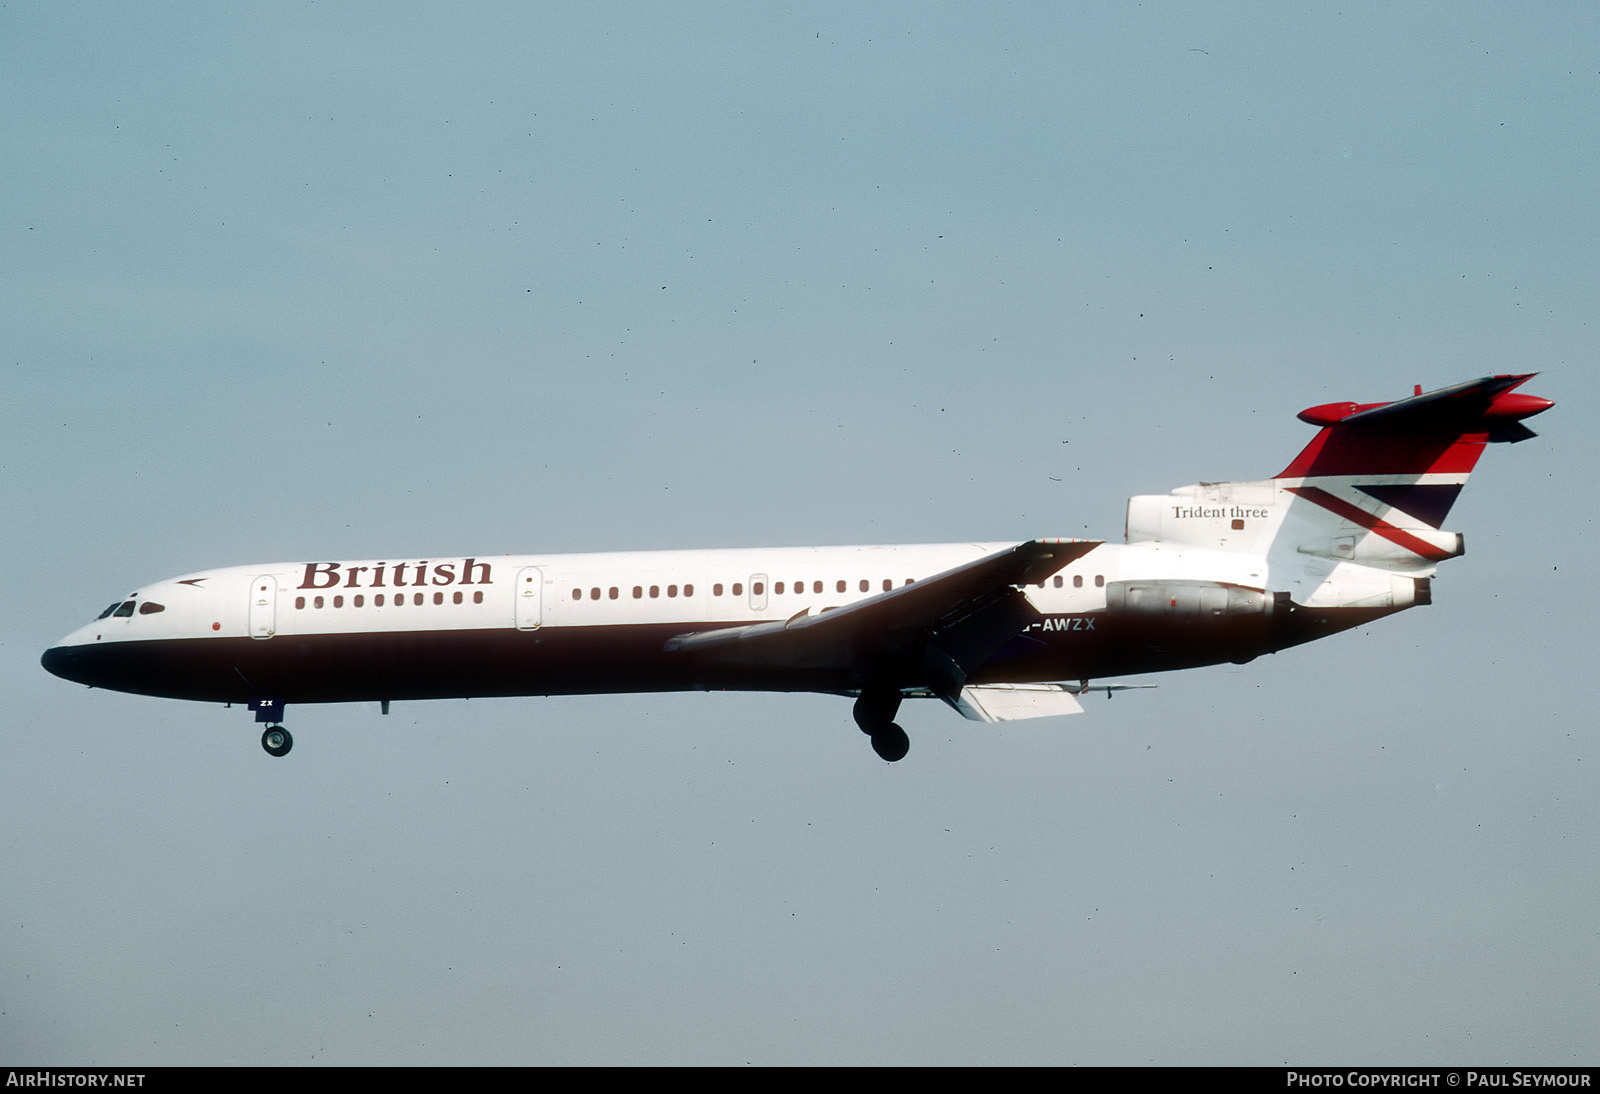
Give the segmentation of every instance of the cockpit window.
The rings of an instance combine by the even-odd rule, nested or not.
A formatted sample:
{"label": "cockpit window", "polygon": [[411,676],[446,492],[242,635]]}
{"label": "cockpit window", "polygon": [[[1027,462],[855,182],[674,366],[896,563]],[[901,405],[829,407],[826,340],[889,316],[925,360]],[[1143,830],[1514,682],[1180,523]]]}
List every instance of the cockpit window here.
{"label": "cockpit window", "polygon": [[165,610],[164,605],[156,602],[147,601],[140,604],[138,610],[140,615],[147,615],[157,613]]}
{"label": "cockpit window", "polygon": [[121,602],[114,602],[97,616],[97,620],[102,620],[110,616],[116,611]]}
{"label": "cockpit window", "polygon": [[131,617],[134,613],[135,602],[131,600],[121,603],[111,614],[113,617],[122,618]]}

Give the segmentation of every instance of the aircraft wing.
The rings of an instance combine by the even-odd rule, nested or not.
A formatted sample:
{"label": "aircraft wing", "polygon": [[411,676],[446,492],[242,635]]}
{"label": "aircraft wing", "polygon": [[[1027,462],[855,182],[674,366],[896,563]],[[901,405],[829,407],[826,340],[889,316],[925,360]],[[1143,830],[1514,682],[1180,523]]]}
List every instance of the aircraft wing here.
{"label": "aircraft wing", "polygon": [[813,669],[832,676],[844,687],[884,684],[899,687],[925,686],[942,695],[958,695],[970,670],[983,663],[1038,616],[1015,586],[1040,582],[1101,544],[1097,541],[1034,541],[1022,543],[944,572],[843,607],[816,613],[803,612],[787,620],[684,634],[668,639],[666,651],[711,667]]}

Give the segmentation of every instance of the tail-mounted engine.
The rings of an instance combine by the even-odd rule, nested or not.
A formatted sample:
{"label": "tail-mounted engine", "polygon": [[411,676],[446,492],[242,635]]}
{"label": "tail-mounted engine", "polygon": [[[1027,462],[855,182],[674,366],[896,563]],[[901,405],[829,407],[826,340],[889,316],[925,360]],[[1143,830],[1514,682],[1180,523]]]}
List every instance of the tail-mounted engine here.
{"label": "tail-mounted engine", "polygon": [[1273,591],[1227,583],[1198,580],[1119,580],[1107,584],[1107,629],[1151,660],[1146,671],[1178,665],[1213,663],[1224,659],[1243,663],[1280,646],[1294,608],[1289,591]]}
{"label": "tail-mounted engine", "polygon": [[1106,589],[1108,619],[1115,622],[1142,625],[1209,627],[1242,621],[1267,621],[1291,612],[1290,594],[1217,582],[1195,580],[1129,581],[1110,582]]}

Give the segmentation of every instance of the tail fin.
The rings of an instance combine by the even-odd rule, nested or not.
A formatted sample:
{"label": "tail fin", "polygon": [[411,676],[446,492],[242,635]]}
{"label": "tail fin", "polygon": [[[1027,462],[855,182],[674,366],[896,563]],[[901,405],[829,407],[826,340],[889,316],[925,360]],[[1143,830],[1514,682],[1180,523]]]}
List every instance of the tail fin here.
{"label": "tail fin", "polygon": [[1276,480],[1302,480],[1348,476],[1395,481],[1373,483],[1369,493],[1385,504],[1409,513],[1438,528],[1487,443],[1524,440],[1536,435],[1520,421],[1552,407],[1552,401],[1511,391],[1537,374],[1493,376],[1423,394],[1419,387],[1413,396],[1390,403],[1365,404],[1343,403],[1325,404],[1300,412],[1301,420],[1324,427]]}
{"label": "tail fin", "polygon": [[1493,376],[1415,395],[1392,402],[1372,404],[1334,403],[1306,409],[1298,417],[1323,429],[1275,479],[1279,488],[1329,513],[1359,537],[1361,528],[1387,542],[1375,545],[1390,553],[1434,563],[1461,553],[1459,537],[1438,532],[1487,443],[1523,441],[1535,435],[1520,421],[1554,406],[1550,400],[1512,392],[1535,374]]}
{"label": "tail fin", "polygon": [[[1254,482],[1201,483],[1173,490],[1169,495],[1134,497],[1129,501],[1127,541],[1266,557],[1275,578],[1299,589],[1321,584],[1331,568],[1343,562],[1370,570],[1427,577],[1437,562],[1463,554],[1462,537],[1440,528],[1487,443],[1524,440],[1534,435],[1521,421],[1553,406],[1550,400],[1512,392],[1534,374],[1487,377],[1386,403],[1332,403],[1302,411],[1301,419],[1323,428],[1278,476]],[[1385,589],[1389,580],[1371,572],[1371,580]]]}

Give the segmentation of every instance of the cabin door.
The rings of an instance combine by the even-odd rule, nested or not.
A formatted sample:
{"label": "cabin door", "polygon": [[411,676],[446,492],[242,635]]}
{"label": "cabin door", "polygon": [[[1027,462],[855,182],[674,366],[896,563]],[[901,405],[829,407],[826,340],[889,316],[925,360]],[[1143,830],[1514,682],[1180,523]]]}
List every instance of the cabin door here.
{"label": "cabin door", "polygon": [[516,627],[520,630],[534,630],[540,628],[542,621],[542,571],[536,567],[525,567],[518,572],[516,582]]}
{"label": "cabin door", "polygon": [[277,585],[275,577],[268,575],[252,579],[249,609],[249,636],[254,639],[269,639],[275,634],[275,614],[277,594]]}

